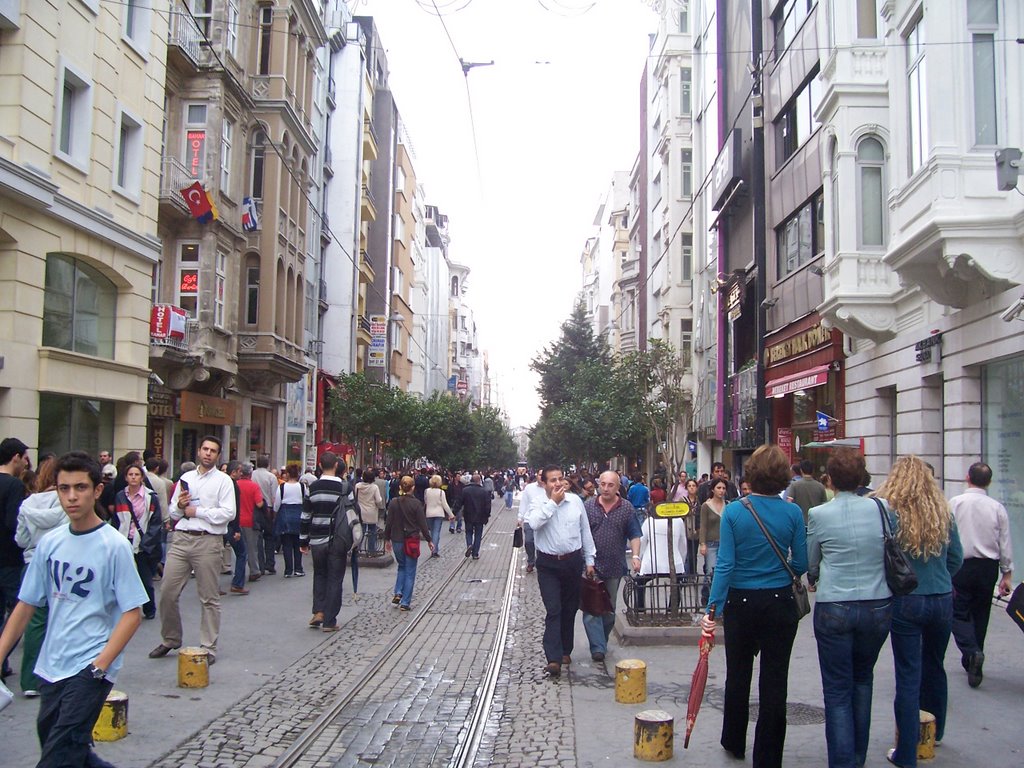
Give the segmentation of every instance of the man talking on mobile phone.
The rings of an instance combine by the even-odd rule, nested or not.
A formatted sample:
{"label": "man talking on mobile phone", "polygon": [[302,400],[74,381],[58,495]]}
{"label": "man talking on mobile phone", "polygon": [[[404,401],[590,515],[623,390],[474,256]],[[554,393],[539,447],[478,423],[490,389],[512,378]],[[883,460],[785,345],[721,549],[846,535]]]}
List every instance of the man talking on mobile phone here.
{"label": "man talking on mobile phone", "polygon": [[174,527],[174,535],[168,551],[160,590],[159,611],[161,622],[161,643],[148,654],[150,658],[161,658],[182,645],[182,626],[179,604],[180,595],[193,571],[201,604],[200,646],[208,651],[208,664],[215,663],[220,621],[220,595],[219,580],[224,536],[236,513],[234,486],[231,478],[216,467],[221,451],[221,440],[207,435],[202,441],[198,453],[198,467],[183,474],[169,504],[169,516]]}
{"label": "man talking on mobile phone", "polygon": [[562,664],[570,665],[574,642],[575,621],[580,601],[580,578],[584,571],[588,577],[593,577],[596,551],[587,515],[582,500],[575,494],[569,493],[562,469],[556,465],[548,465],[541,471],[540,480],[545,486],[546,498],[535,500],[523,519],[534,531],[537,559],[538,584],[546,611],[543,645],[546,658],[545,675],[558,678]]}

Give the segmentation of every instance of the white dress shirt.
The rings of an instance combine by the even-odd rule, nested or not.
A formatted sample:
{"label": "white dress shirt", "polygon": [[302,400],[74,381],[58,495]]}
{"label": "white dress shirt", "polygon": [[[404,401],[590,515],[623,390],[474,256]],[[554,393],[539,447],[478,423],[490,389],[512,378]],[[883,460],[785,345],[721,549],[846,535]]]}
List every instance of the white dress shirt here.
{"label": "white dress shirt", "polygon": [[545,497],[534,502],[527,511],[524,521],[533,529],[535,544],[538,551],[550,555],[564,555],[582,549],[586,566],[594,566],[596,551],[588,518],[582,500],[575,494],[569,492],[558,506],[545,493]]}
{"label": "white dress shirt", "polygon": [[547,497],[546,490],[535,481],[526,485],[520,495],[520,501],[517,516],[519,522],[525,522],[525,518],[526,514],[530,509],[534,502],[545,500]]}
{"label": "white dress shirt", "polygon": [[211,534],[222,535],[227,534],[227,525],[236,516],[234,487],[230,477],[215,467],[201,474],[198,469],[186,472],[179,478],[188,484],[191,500],[190,505],[197,507],[195,517],[188,518],[183,516],[183,511],[178,506],[178,499],[182,490],[180,480],[177,485],[169,506],[171,520],[177,520],[174,531],[204,531]]}
{"label": "white dress shirt", "polygon": [[968,487],[963,494],[954,497],[949,501],[963,548],[963,557],[998,560],[1001,573],[1012,572],[1013,568],[1008,516],[1006,509],[1001,503],[990,497],[985,489],[974,487]]}

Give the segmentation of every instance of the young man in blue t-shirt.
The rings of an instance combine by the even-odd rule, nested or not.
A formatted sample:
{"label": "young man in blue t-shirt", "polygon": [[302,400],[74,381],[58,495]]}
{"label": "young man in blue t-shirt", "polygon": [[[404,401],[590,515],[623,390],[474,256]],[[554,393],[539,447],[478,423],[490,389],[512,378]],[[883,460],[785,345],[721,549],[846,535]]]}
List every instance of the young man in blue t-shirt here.
{"label": "young man in blue t-shirt", "polygon": [[96,506],[103,489],[100,466],[84,453],[72,452],[58,459],[56,471],[58,497],[71,523],[47,533],[40,541],[23,580],[17,604],[0,637],[0,657],[4,656],[21,636],[37,606],[49,605],[48,629],[34,673],[44,680],[37,726],[41,747],[39,766],[109,766],[91,752],[92,730],[120,668],[122,652],[142,621],[140,607],[149,600],[138,575],[129,541],[97,515]]}

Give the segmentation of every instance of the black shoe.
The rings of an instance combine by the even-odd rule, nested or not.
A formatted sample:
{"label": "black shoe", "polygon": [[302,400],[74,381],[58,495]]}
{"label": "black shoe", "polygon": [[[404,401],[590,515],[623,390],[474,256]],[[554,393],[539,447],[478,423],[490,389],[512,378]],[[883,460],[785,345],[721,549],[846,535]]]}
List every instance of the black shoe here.
{"label": "black shoe", "polygon": [[968,683],[971,688],[975,688],[979,687],[983,679],[983,674],[982,669],[985,657],[981,651],[975,653],[970,657],[967,671],[968,679]]}
{"label": "black shoe", "polygon": [[149,658],[154,659],[165,657],[171,650],[175,650],[175,647],[168,646],[161,643],[161,644],[148,653]]}
{"label": "black shoe", "polygon": [[212,655],[213,654],[208,654],[207,661],[208,666],[213,666],[216,662],[216,656]]}
{"label": "black shoe", "polygon": [[596,662],[603,662],[605,659],[605,654],[601,652],[593,652],[592,655],[592,660]]}
{"label": "black shoe", "polygon": [[155,613],[151,614],[144,614],[143,617],[146,620],[154,620],[156,617]]}
{"label": "black shoe", "polygon": [[470,557],[472,554],[472,547],[467,547],[465,551],[465,557]]}
{"label": "black shoe", "polygon": [[478,555],[473,555],[472,558],[474,560],[478,560],[480,559]]}
{"label": "black shoe", "polygon": [[454,527],[450,527],[448,531],[452,534],[456,533],[456,529]]}
{"label": "black shoe", "polygon": [[560,677],[561,669],[560,665],[556,662],[551,662],[546,665],[544,672],[545,676],[552,678],[556,678]]}

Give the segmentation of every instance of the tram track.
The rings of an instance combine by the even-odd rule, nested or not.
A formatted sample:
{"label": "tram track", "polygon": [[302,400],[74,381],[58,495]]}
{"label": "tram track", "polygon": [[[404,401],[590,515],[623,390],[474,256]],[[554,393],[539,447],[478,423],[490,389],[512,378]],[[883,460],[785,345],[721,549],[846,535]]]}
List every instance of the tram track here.
{"label": "tram track", "polygon": [[[326,709],[285,750],[273,764],[273,768],[286,768],[309,765],[308,753],[342,718],[346,710],[368,690],[368,686],[379,676],[387,674],[388,663],[400,657],[423,623],[460,577],[466,575],[469,559],[463,559],[436,587],[406,624],[390,638],[390,642]],[[486,666],[480,683],[474,693],[471,715],[459,728],[457,744],[451,758],[445,759],[439,754],[441,743],[437,744],[431,755],[430,765],[446,765],[450,768],[468,768],[476,758],[492,702],[506,643],[518,556],[514,549],[509,557],[497,619]],[[509,533],[503,525],[491,525],[483,538],[484,543],[506,540]]]}

